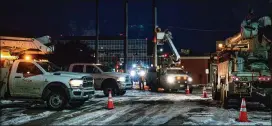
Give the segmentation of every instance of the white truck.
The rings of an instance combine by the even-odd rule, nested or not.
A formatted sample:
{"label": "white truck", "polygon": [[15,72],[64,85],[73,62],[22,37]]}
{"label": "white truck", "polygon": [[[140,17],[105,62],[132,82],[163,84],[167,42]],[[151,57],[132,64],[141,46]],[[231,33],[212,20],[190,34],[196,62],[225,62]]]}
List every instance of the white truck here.
{"label": "white truck", "polygon": [[[1,46],[1,67],[0,90],[0,96],[1,100],[11,100],[28,101],[36,103],[45,103],[50,108],[56,110],[60,110],[64,108],[68,104],[72,107],[78,107],[84,104],[84,102],[94,95],[95,92],[93,84],[94,82],[93,78],[88,74],[77,73],[67,72],[63,72],[57,67],[52,63],[45,60],[33,59],[34,55],[40,54],[43,55],[52,52],[52,50],[36,39],[29,38],[7,37],[0,36]],[[18,59],[19,57],[20,54],[24,59]],[[15,54],[19,55],[14,56]]]}
{"label": "white truck", "polygon": [[[182,90],[183,89],[185,90],[187,87],[187,85],[191,94],[193,90],[192,83],[193,80],[192,77],[188,75],[186,71],[185,72],[182,68],[176,67],[171,67],[169,68],[160,68],[162,69],[158,72],[155,70],[149,69],[146,79],[152,91],[157,91],[159,87],[160,88],[163,88],[166,92]],[[159,79],[156,79],[157,78]]]}
{"label": "white truck", "polygon": [[[151,89],[151,91],[158,91],[158,88],[162,88],[166,91],[177,91],[181,89],[186,89],[188,85],[191,94],[193,90],[193,88],[192,84],[193,78],[187,73],[189,72],[184,71],[183,68],[179,67],[177,63],[180,61],[180,56],[173,42],[172,41],[172,34],[169,30],[165,30],[165,32],[160,32],[160,28],[156,28],[159,29],[157,33],[157,39],[161,40],[164,43],[168,43],[174,55],[169,61],[166,66],[161,62],[162,64],[158,71],[157,68],[150,68],[146,76],[146,80],[147,84]],[[162,56],[161,59],[163,58]]]}
{"label": "white truck", "polygon": [[128,89],[132,89],[133,87],[132,81],[129,74],[123,73],[113,72],[113,69],[109,67],[100,64],[82,63],[74,63],[69,66],[69,72],[78,72],[87,73],[93,76],[94,80],[94,86],[96,90],[103,90],[105,96],[108,96],[108,90],[111,89],[113,95],[124,95]]}

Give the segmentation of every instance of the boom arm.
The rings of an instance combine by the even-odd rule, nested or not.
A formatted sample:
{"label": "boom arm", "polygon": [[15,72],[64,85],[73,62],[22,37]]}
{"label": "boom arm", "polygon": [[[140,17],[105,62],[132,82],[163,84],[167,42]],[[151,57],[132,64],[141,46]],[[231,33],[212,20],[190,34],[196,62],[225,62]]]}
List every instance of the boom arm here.
{"label": "boom arm", "polygon": [[[12,37],[1,36],[0,35],[1,49],[7,49],[11,51],[9,52],[16,53],[22,53],[24,51],[34,50],[40,54],[45,54],[52,53],[53,49],[45,45],[46,44],[50,43],[49,36],[42,37],[43,39],[43,41],[39,40],[40,38],[39,39],[31,38]],[[45,43],[45,38],[47,38],[47,40]]]}
{"label": "boom arm", "polygon": [[[256,42],[262,43],[264,39],[266,43],[267,42],[270,42],[271,44],[271,38],[268,37],[272,35],[270,35],[272,30],[271,23],[271,17],[267,16],[265,16],[258,19],[250,20],[244,20],[241,24],[241,31],[237,34],[235,36],[231,37],[226,40],[226,47],[232,48],[253,45],[249,43],[251,43],[255,41],[253,38],[259,38],[255,40],[257,41]],[[257,49],[257,46],[256,47]]]}
{"label": "boom arm", "polygon": [[172,51],[175,55],[176,57],[175,58],[175,62],[179,61],[180,60],[180,56],[175,46],[172,41],[172,36],[171,31],[170,33],[169,31],[165,33],[165,38],[167,42],[168,40],[168,43]]}

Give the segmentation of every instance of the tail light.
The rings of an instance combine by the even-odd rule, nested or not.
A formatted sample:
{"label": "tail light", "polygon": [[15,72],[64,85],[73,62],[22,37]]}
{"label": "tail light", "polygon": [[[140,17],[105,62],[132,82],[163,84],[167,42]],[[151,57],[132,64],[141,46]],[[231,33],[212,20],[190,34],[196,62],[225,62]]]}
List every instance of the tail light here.
{"label": "tail light", "polygon": [[260,81],[270,81],[271,79],[271,77],[269,76],[261,76],[257,79]]}
{"label": "tail light", "polygon": [[232,80],[235,81],[239,81],[239,78],[236,76],[232,76]]}

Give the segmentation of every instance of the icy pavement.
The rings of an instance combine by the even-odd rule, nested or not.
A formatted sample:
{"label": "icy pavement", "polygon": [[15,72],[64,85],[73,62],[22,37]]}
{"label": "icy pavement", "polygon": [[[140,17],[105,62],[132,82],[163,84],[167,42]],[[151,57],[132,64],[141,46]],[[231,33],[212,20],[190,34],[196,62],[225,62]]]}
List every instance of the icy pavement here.
{"label": "icy pavement", "polygon": [[[19,107],[14,106],[10,107],[5,106],[1,111],[1,117],[0,119],[1,125],[114,125],[158,125],[162,124],[173,125],[271,125],[271,112],[255,111],[248,111],[248,117],[251,122],[245,123],[240,123],[235,121],[239,115],[239,110],[218,108],[212,101],[211,98],[202,98],[200,91],[187,96],[184,92],[172,93],[157,93],[146,91],[130,90],[123,96],[113,98],[115,107],[115,109],[111,110],[105,109],[107,101],[107,97],[103,97],[103,93],[100,91],[96,91],[96,98],[91,99],[85,103],[82,107],[75,109],[68,108],[62,111],[50,111],[40,105],[30,108],[21,106]],[[12,102],[5,101],[1,104],[14,104],[18,101]]]}

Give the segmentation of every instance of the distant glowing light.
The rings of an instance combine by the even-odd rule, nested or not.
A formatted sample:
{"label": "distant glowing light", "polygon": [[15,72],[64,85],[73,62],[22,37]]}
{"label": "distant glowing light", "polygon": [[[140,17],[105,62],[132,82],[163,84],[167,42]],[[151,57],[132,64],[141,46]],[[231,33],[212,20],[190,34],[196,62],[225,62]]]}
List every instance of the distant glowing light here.
{"label": "distant glowing light", "polygon": [[220,43],[218,46],[220,48],[224,47],[222,46],[224,45]]}
{"label": "distant glowing light", "polygon": [[26,60],[31,60],[31,56],[29,55],[27,55],[23,58]]}

